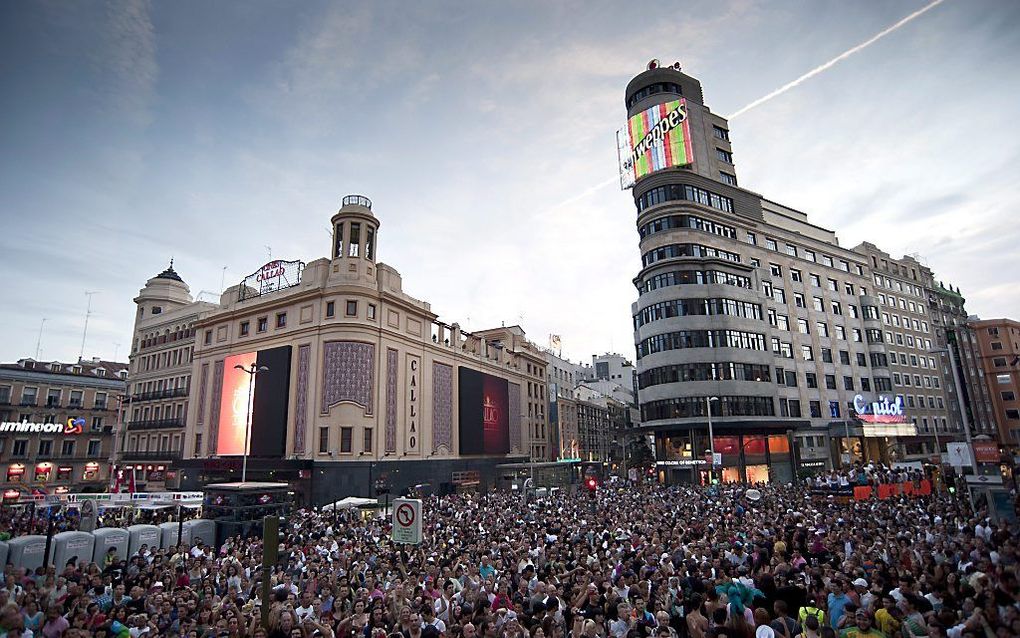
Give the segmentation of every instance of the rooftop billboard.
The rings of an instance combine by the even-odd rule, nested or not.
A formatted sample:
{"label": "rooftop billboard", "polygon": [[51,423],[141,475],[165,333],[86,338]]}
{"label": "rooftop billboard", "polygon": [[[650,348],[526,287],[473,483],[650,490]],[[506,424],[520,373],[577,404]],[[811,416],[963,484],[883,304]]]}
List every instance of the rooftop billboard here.
{"label": "rooftop billboard", "polygon": [[693,153],[686,102],[684,98],[656,105],[632,116],[624,129],[617,132],[617,137],[621,184],[622,189],[630,188],[639,179],[654,172],[671,167],[690,166],[693,162]]}

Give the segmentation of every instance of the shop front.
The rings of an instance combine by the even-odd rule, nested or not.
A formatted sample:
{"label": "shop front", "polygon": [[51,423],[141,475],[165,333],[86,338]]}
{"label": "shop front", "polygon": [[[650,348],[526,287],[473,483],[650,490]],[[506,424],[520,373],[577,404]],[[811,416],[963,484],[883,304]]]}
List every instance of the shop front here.
{"label": "shop front", "polygon": [[[693,429],[655,433],[658,482],[668,484],[708,484],[712,482],[733,483],[788,483],[793,481],[795,466],[791,431],[747,432],[717,428],[711,443],[706,431]],[[716,467],[710,467],[711,452],[714,448]]]}

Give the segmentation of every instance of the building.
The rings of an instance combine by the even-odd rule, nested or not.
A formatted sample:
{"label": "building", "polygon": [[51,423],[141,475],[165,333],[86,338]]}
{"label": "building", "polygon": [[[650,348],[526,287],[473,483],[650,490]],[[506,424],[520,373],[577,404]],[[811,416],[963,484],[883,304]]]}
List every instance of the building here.
{"label": "building", "polygon": [[56,493],[106,490],[110,480],[110,462],[114,449],[114,433],[118,418],[118,409],[125,392],[126,364],[97,360],[83,360],[76,363],[46,362],[23,359],[14,364],[0,364],[0,473],[5,498],[15,498],[22,493]]}
{"label": "building", "polygon": [[441,321],[428,304],[403,292],[400,273],[377,259],[380,225],[367,198],[349,195],[332,219],[333,238],[330,256],[309,262],[274,260],[240,283],[225,290],[215,308],[197,314],[191,388],[181,467],[181,486],[186,489],[214,481],[246,479],[289,482],[303,503],[323,504],[351,494],[369,496],[384,488],[397,493],[414,485],[429,484],[437,492],[472,483],[486,487],[507,476],[504,468],[552,454],[546,416],[546,365],[542,352],[525,338],[524,331],[516,325],[471,333]]}
{"label": "building", "polygon": [[1000,443],[1015,450],[1020,443],[1020,321],[1004,319],[972,320],[967,324],[975,338],[980,359],[980,367],[992,404],[992,410],[998,432],[997,437]]}
{"label": "building", "polygon": [[213,311],[215,304],[194,301],[188,286],[174,269],[172,261],[167,269],[147,281],[134,300],[137,307],[129,363],[128,385],[130,404],[122,431],[118,436],[119,443],[115,469],[121,471],[122,489],[131,485],[125,479],[133,481],[137,491],[160,491],[178,486],[177,470],[173,466],[181,460],[186,416],[188,412],[196,323],[201,313]]}
{"label": "building", "polygon": [[[928,350],[932,336],[926,301],[931,274],[907,257],[895,261],[871,244],[844,249],[833,231],[811,223],[807,215],[739,186],[728,122],[705,106],[700,81],[682,72],[677,64],[665,69],[655,62],[628,84],[625,95],[628,123],[619,136],[622,187],[632,188],[642,266],[634,281],[639,298],[632,306],[641,430],[654,436],[660,481],[707,481],[706,451],[722,454],[722,480],[792,481],[798,471],[822,469],[859,460],[904,461],[908,451],[921,452],[917,428],[925,423],[949,426],[942,374]],[[715,441],[707,439],[710,409]]]}

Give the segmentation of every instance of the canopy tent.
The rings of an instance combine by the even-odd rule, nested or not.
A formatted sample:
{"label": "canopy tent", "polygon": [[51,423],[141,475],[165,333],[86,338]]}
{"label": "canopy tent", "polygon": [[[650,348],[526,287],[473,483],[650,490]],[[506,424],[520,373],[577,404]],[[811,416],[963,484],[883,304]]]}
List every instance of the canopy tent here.
{"label": "canopy tent", "polygon": [[348,509],[364,507],[376,506],[379,504],[377,499],[350,496],[330,504],[322,509]]}

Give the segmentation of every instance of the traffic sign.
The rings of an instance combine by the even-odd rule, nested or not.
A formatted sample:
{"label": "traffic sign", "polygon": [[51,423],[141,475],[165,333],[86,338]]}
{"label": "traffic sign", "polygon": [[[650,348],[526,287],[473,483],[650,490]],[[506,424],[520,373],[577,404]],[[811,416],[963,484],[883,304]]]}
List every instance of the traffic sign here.
{"label": "traffic sign", "polygon": [[406,499],[402,498],[393,500],[392,529],[391,537],[394,542],[416,545],[422,543],[422,520],[421,515],[422,501],[418,499]]}

